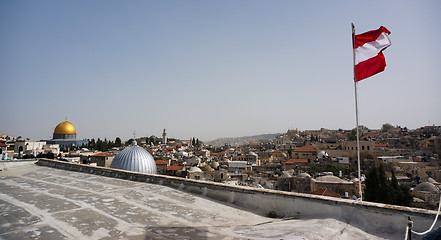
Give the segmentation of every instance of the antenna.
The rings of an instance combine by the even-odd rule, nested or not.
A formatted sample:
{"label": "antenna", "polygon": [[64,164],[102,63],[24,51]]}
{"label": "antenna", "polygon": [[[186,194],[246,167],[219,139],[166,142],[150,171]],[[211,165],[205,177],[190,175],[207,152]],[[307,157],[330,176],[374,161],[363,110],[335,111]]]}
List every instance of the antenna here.
{"label": "antenna", "polygon": [[134,130],[133,134],[133,138],[135,141],[136,137],[136,130]]}

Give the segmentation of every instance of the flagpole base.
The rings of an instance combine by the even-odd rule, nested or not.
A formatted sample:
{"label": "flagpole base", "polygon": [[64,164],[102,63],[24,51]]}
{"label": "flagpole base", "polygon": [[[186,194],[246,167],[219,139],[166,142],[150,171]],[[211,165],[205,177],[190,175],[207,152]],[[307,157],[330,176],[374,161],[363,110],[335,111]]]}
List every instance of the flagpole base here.
{"label": "flagpole base", "polygon": [[360,201],[360,202],[363,201],[361,197],[359,199],[358,197],[355,201],[354,199],[354,202],[351,203],[354,204]]}

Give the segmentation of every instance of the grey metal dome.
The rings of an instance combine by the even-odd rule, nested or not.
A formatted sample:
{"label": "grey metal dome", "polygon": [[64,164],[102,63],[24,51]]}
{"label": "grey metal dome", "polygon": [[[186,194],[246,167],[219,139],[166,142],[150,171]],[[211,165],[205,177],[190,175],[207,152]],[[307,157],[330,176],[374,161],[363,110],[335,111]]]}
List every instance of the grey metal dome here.
{"label": "grey metal dome", "polygon": [[427,182],[422,182],[414,188],[414,191],[421,192],[439,193],[440,191],[433,183]]}
{"label": "grey metal dome", "polygon": [[138,143],[134,140],[130,146],[126,148],[116,155],[111,164],[110,167],[113,168],[131,171],[141,172],[146,173],[155,174],[157,173],[156,164],[154,159],[151,154],[141,147],[136,144]]}

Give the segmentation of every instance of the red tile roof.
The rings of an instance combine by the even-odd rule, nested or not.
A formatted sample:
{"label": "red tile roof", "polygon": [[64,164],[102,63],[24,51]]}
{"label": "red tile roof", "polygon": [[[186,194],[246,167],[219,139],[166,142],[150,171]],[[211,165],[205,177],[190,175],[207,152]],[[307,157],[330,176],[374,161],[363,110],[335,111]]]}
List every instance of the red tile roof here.
{"label": "red tile roof", "polygon": [[110,153],[101,152],[103,153],[98,153],[91,156],[96,157],[106,157],[115,156],[112,154],[108,154]]}
{"label": "red tile roof", "polygon": [[275,150],[271,153],[281,153],[281,151],[277,150]]}
{"label": "red tile roof", "polygon": [[5,143],[1,142],[0,143],[0,147],[6,147],[7,145]]}
{"label": "red tile roof", "polygon": [[163,160],[157,160],[155,161],[156,165],[168,165],[168,162]]}
{"label": "red tile roof", "polygon": [[311,194],[325,196],[327,196],[341,198],[340,194],[337,193],[327,188],[323,188],[325,189],[320,189],[310,193]]}
{"label": "red tile roof", "polygon": [[305,145],[305,146],[298,148],[292,151],[297,152],[316,152],[316,147],[315,147],[311,145]]}
{"label": "red tile roof", "polygon": [[302,163],[308,163],[308,159],[291,159],[284,161],[285,164],[289,164]]}
{"label": "red tile roof", "polygon": [[177,164],[173,164],[173,165],[168,167],[167,170],[171,171],[182,170],[183,168],[183,164],[179,163],[175,163]]}

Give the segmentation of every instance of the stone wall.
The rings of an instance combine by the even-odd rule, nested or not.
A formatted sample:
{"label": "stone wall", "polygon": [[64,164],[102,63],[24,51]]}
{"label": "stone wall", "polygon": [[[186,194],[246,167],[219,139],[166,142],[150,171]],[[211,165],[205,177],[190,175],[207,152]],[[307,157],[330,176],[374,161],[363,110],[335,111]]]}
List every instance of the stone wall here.
{"label": "stone wall", "polygon": [[[404,236],[408,215],[414,222],[414,230],[422,232],[428,229],[434,220],[436,211],[368,202],[355,202],[351,200],[306,194],[254,188],[242,186],[236,186],[219,183],[195,180],[163,175],[148,174],[101,167],[70,163],[46,159],[39,159],[38,165],[105,176],[164,185],[176,188],[180,190],[202,195],[215,200],[228,202],[236,205],[244,209],[264,215],[270,215],[284,217],[293,217],[301,219],[316,218],[334,218],[342,221],[378,236],[384,233],[400,236]],[[439,227],[441,221],[437,223]]]}

